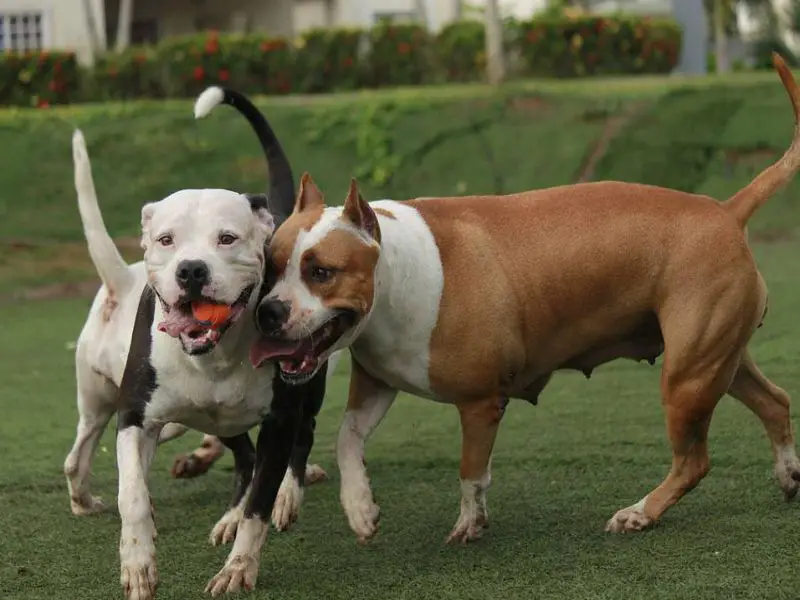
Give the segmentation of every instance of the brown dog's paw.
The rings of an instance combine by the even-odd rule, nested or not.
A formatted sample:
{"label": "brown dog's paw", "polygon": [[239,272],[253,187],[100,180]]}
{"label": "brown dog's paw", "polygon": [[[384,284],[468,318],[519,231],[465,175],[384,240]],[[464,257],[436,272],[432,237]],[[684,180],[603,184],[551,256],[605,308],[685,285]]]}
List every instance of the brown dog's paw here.
{"label": "brown dog's paw", "polygon": [[638,532],[648,528],[654,524],[654,520],[649,517],[640,509],[638,504],[618,511],[607,523],[605,528],[605,532],[616,533]]}
{"label": "brown dog's paw", "polygon": [[175,459],[171,471],[172,478],[192,478],[206,474],[213,464],[215,460],[208,460],[198,456],[193,452],[188,454],[178,455]]}

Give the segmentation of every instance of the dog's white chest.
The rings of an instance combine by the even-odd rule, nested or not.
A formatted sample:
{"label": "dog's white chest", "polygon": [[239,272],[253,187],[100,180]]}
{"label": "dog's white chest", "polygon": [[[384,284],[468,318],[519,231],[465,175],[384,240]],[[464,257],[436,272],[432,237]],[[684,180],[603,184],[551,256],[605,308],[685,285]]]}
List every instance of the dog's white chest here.
{"label": "dog's white chest", "polygon": [[383,242],[381,261],[378,268],[377,298],[367,325],[351,348],[354,355],[369,373],[395,388],[431,399],[438,399],[431,389],[429,375],[431,334],[437,322],[444,281],[444,275],[439,252],[434,236],[417,210],[401,203],[390,201],[376,201],[370,205],[390,211],[393,217],[380,219]]}
{"label": "dog's white chest", "polygon": [[262,420],[269,410],[272,400],[272,382],[275,368],[268,364],[257,370],[247,362],[222,375],[207,370],[182,368],[178,365],[156,365],[156,388],[145,411],[146,420],[158,423],[177,422],[205,433],[225,437],[234,436],[247,431]]}

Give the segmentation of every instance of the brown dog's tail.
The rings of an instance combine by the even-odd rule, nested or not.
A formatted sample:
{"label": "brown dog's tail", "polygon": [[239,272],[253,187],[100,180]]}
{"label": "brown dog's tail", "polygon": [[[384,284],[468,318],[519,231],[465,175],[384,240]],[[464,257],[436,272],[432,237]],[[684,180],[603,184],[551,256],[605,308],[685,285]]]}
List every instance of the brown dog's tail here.
{"label": "brown dog's tail", "polygon": [[795,118],[795,124],[793,140],[789,148],[779,160],[760,173],[751,183],[722,204],[730,210],[739,223],[743,227],[758,208],[778,190],[790,182],[794,175],[800,168],[800,91],[791,72],[782,57],[778,54],[773,52],[773,63],[791,100]]}

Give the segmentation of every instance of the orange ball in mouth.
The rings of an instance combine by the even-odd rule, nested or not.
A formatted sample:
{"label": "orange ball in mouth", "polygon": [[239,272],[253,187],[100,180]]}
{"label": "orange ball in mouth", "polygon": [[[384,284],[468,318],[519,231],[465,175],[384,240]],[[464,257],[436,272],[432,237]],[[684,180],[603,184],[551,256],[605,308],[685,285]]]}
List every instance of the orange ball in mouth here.
{"label": "orange ball in mouth", "polygon": [[194,302],[192,305],[192,311],[194,319],[205,323],[209,323],[211,328],[216,329],[220,328],[228,319],[231,313],[231,309],[228,305],[205,302]]}

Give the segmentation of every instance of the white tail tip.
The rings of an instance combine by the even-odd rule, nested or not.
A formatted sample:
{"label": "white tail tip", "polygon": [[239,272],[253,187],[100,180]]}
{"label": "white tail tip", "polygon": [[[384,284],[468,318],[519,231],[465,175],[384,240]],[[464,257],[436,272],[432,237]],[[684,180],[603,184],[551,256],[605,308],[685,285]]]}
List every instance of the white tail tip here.
{"label": "white tail tip", "polygon": [[76,167],[80,165],[81,166],[89,162],[88,154],[84,137],[80,129],[75,129],[72,140],[73,157]]}
{"label": "white tail tip", "polygon": [[224,101],[224,92],[221,87],[213,86],[203,91],[198,97],[195,103],[194,110],[194,115],[196,119],[202,118],[206,116],[218,105]]}

